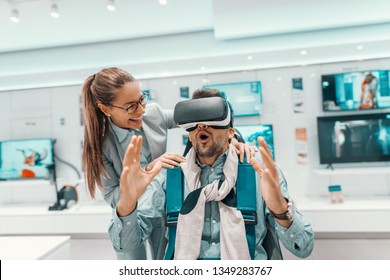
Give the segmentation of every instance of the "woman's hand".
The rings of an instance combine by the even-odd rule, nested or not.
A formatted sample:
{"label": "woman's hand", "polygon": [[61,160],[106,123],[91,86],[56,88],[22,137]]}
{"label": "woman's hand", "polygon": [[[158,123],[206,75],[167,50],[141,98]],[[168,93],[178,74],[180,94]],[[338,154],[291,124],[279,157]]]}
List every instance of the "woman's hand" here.
{"label": "woman's hand", "polygon": [[[251,163],[253,167],[260,176],[261,180],[260,183],[261,185],[260,190],[263,198],[268,208],[275,213],[279,214],[287,212],[288,206],[287,202],[281,192],[279,184],[279,175],[271,154],[263,137],[259,136],[258,140],[260,147],[260,152],[263,160],[263,164],[260,164],[255,157],[251,157]],[[279,221],[277,222],[283,226],[287,227],[291,225],[291,221],[284,221],[286,220]]]}
{"label": "woman's hand", "polygon": [[179,167],[181,162],[185,162],[186,160],[186,158],[178,154],[170,153],[165,153],[158,158],[153,161],[146,166],[145,170],[148,171],[152,170],[154,167],[156,163],[161,162],[163,168],[168,168]]}
{"label": "woman's hand", "polygon": [[144,171],[140,165],[140,159],[142,147],[142,136],[133,136],[125,154],[123,161],[123,168],[120,179],[120,197],[117,206],[117,212],[119,216],[126,216],[133,212],[136,206],[138,198],[143,194],[147,187],[153,179],[160,171],[162,167],[161,162],[156,162],[150,171]]}
{"label": "woman's hand", "polygon": [[250,163],[251,158],[253,158],[254,157],[256,152],[258,152],[258,151],[257,147],[253,146],[250,146],[244,143],[238,142],[237,139],[233,138],[231,141],[231,143],[235,148],[236,152],[240,157],[240,162],[243,163],[244,159],[244,155],[246,155],[247,163]]}

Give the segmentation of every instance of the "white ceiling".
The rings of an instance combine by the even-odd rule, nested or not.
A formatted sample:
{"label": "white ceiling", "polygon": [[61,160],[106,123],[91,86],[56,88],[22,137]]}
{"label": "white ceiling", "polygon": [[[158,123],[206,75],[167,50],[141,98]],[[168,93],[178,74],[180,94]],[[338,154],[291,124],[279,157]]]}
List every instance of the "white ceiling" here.
{"label": "white ceiling", "polygon": [[[60,16],[57,20],[50,16],[50,0],[0,0],[0,90],[14,88],[24,83],[27,88],[39,80],[44,85],[44,78],[60,83],[80,82],[86,75],[103,67],[115,65],[126,67],[138,78],[178,75],[299,65],[390,57],[390,0],[289,0],[169,0],[167,5],[160,5],[158,0],[116,0],[117,11],[109,12],[106,8],[107,0],[54,0],[60,11]],[[13,24],[9,19],[11,8],[18,8],[21,22]],[[301,55],[302,50],[306,51],[306,55]]]}

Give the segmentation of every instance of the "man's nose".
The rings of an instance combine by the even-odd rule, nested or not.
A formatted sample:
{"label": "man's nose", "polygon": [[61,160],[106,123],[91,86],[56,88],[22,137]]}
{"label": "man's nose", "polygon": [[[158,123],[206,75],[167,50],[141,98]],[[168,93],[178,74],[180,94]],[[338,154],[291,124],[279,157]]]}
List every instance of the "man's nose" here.
{"label": "man's nose", "polygon": [[198,123],[197,127],[199,130],[203,130],[208,128],[208,125],[206,124],[201,124],[203,123],[199,124]]}

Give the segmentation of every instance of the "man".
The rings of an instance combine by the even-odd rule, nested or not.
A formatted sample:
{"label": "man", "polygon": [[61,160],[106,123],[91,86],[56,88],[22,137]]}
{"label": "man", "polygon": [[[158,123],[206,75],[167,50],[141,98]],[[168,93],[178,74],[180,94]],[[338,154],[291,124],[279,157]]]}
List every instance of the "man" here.
{"label": "man", "polygon": [[[186,197],[178,219],[174,259],[251,259],[245,233],[245,224],[243,216],[229,201],[235,200],[238,160],[234,147],[229,143],[234,136],[232,112],[226,101],[215,96],[219,93],[211,89],[199,89],[193,93],[196,100],[180,102],[175,109],[175,121],[189,132],[189,139],[193,146],[186,158],[186,162],[181,164],[182,170],[186,180],[185,193]],[[310,225],[295,208],[291,207],[286,182],[280,170],[275,164],[263,138],[259,137],[262,164],[255,158],[251,158],[251,164],[261,178],[256,190],[256,205],[257,223],[255,227],[255,259],[268,259],[268,254],[263,243],[267,233],[267,220],[273,215],[273,230],[287,249],[297,256],[302,258],[309,256],[313,248],[314,236]],[[161,169],[161,164],[156,165],[151,171],[145,172],[139,167],[139,162],[142,145],[142,137],[133,137],[123,161],[124,170],[121,177],[121,193],[117,208],[118,217],[114,218],[114,227],[121,228],[119,234],[110,234],[119,245],[116,250],[126,250],[139,244],[140,240],[132,239],[137,231],[148,230],[146,225],[140,223],[135,219],[136,200],[143,192],[148,184]]]}

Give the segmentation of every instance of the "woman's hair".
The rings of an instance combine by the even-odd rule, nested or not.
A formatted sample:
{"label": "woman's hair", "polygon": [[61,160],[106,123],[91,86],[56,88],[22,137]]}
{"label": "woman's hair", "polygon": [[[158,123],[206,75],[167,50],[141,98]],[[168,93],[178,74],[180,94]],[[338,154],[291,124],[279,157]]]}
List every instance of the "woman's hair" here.
{"label": "woman's hair", "polygon": [[97,73],[86,78],[82,89],[83,101],[84,135],[83,158],[83,166],[88,189],[92,198],[95,197],[96,184],[99,188],[102,188],[102,175],[107,176],[103,161],[103,143],[107,136],[109,131],[109,121],[107,116],[97,106],[99,103],[107,105],[111,104],[116,98],[117,91],[130,82],[136,81],[127,71],[113,67],[104,69]]}

